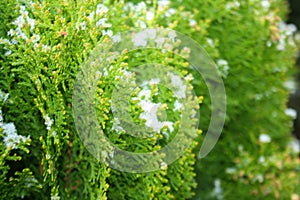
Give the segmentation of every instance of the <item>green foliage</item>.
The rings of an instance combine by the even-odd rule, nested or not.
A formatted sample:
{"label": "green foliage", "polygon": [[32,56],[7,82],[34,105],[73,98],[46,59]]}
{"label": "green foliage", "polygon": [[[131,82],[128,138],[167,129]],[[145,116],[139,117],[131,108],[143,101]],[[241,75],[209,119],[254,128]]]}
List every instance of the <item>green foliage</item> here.
{"label": "green foliage", "polygon": [[[181,4],[186,10],[195,12],[196,21],[209,20],[208,35],[214,40],[218,40],[218,50],[223,59],[227,60],[229,65],[229,72],[227,77],[224,81],[227,95],[227,121],[220,141],[212,153],[197,164],[199,185],[197,192],[204,199],[215,199],[213,185],[216,179],[220,179],[224,189],[223,198],[229,199],[246,198],[250,194],[252,198],[275,199],[291,198],[291,194],[298,193],[296,185],[299,185],[299,171],[297,157],[290,157],[286,146],[290,138],[291,126],[290,117],[285,114],[288,92],[284,85],[287,78],[287,73],[294,64],[295,56],[295,44],[292,38],[292,27],[286,25],[281,21],[286,9],[284,1],[263,1],[257,1],[229,2],[221,0],[219,1],[200,1],[196,3],[192,1],[185,1]],[[279,163],[288,158],[291,163],[281,166],[287,172],[274,172],[282,169],[269,166],[268,171],[264,171],[264,167],[257,166],[257,161],[261,156]],[[259,144],[259,136],[264,133],[268,134],[272,141],[267,148]],[[234,179],[231,174],[226,173],[226,169],[234,166],[238,166],[239,175]],[[254,181],[256,174],[264,175],[262,182]],[[241,146],[245,149],[248,158],[237,149]],[[269,170],[271,171],[273,183],[267,179]],[[244,166],[240,167],[239,160],[248,160]],[[290,179],[288,174],[284,177],[283,173],[292,174],[298,177]],[[255,173],[245,174],[245,171],[253,169]],[[279,179],[275,180],[280,186],[274,184],[275,177]],[[219,58],[212,55],[216,60]]]}
{"label": "green foliage", "polygon": [[[25,198],[36,199],[188,199],[192,197],[206,199],[290,199],[293,194],[299,194],[299,161],[288,145],[291,128],[291,119],[285,112],[288,92],[284,85],[287,75],[294,63],[295,48],[292,36],[293,30],[282,22],[286,11],[285,2],[281,0],[268,1],[248,0],[243,2],[222,0],[185,1],[154,1],[146,3],[115,1],[94,1],[48,0],[31,2],[27,1],[10,1],[0,0],[1,14],[3,21],[0,27],[0,44],[3,48],[0,71],[0,89],[9,94],[9,99],[1,104],[0,129],[0,197],[7,199]],[[161,162],[161,170],[142,174],[134,174],[117,171],[100,162],[87,151],[76,131],[72,111],[72,95],[76,76],[80,68],[95,47],[99,44],[103,45],[113,34],[136,28],[148,27],[173,29],[189,36],[201,44],[215,62],[226,87],[227,99],[227,110],[226,123],[220,140],[209,156],[196,162],[196,154],[205,135],[201,135],[201,131],[197,130],[198,138],[191,146],[177,161],[170,165]],[[174,136],[171,126],[165,126],[150,138],[142,139],[130,136],[118,126],[118,120],[113,115],[110,105],[114,89],[120,80],[134,79],[135,75],[127,72],[144,63],[157,63],[173,67],[179,74],[185,77],[191,74],[194,79],[189,80],[198,98],[192,100],[202,102],[200,128],[205,132],[209,125],[211,110],[209,93],[203,79],[189,68],[189,64],[184,58],[189,52],[181,52],[177,55],[159,50],[146,49],[123,53],[118,59],[114,59],[99,76],[95,97],[95,107],[99,124],[111,142],[122,149],[133,152],[146,152],[162,149]],[[178,130],[180,114],[174,107],[176,99],[168,89],[156,84],[148,84],[144,87],[135,87],[128,108],[135,124],[147,125],[147,120],[140,117],[144,110],[139,102],[148,98],[155,103],[162,103],[162,108],[167,114],[166,121],[172,121],[174,130]],[[17,127],[13,130],[16,146],[9,146],[5,139],[9,136],[7,124],[12,123]],[[150,96],[141,98],[139,94],[146,90],[150,90]],[[0,97],[8,98],[1,92]]]}

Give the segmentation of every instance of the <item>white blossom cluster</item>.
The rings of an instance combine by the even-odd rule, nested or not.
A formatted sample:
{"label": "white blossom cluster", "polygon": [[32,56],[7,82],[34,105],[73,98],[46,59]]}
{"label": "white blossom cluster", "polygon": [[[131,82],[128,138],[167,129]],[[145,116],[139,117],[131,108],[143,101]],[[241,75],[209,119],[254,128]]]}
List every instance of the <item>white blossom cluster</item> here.
{"label": "white blossom cluster", "polygon": [[217,65],[219,73],[223,78],[227,78],[229,72],[229,68],[230,69],[227,61],[223,59],[218,59],[217,61]]}
{"label": "white blossom cluster", "polygon": [[214,181],[214,185],[213,196],[215,196],[217,200],[222,200],[223,198],[223,190],[221,186],[221,180],[219,179],[215,179]]}
{"label": "white blossom cluster", "polygon": [[298,118],[297,117],[297,111],[296,110],[291,108],[287,108],[285,111],[285,114],[288,116],[292,117],[294,119]]}
{"label": "white blossom cluster", "polygon": [[280,36],[278,46],[277,44],[277,49],[278,51],[282,51],[286,49],[286,42],[289,42],[290,45],[295,45],[295,42],[293,38],[293,34],[297,31],[297,27],[293,24],[287,24],[283,21],[278,24]]}
{"label": "white blossom cluster", "polygon": [[45,117],[45,121],[46,129],[49,130],[50,130],[52,125],[54,121],[54,120],[50,118],[48,114],[47,113]]}
{"label": "white blossom cluster", "polygon": [[103,4],[98,4],[96,7],[96,11],[92,11],[87,17],[87,21],[78,22],[78,24],[76,26],[77,31],[85,31],[87,27],[87,23],[90,23],[96,21],[95,27],[96,26],[97,28],[101,28],[103,29],[101,32],[103,36],[107,36],[112,37],[113,33],[113,31],[106,28],[110,28],[112,25],[112,24],[108,22],[107,14],[109,11],[109,9]]}
{"label": "white blossom cluster", "polygon": [[[168,138],[169,136],[168,131],[173,133],[174,129],[174,122],[170,121],[160,121],[158,117],[158,112],[160,111],[165,112],[166,104],[160,102],[158,103],[152,101],[152,96],[158,94],[158,92],[152,93],[154,92],[153,87],[154,85],[158,91],[157,87],[161,80],[159,78],[155,78],[142,82],[138,87],[133,77],[133,73],[126,69],[122,69],[118,68],[118,74],[115,78],[119,80],[124,80],[126,83],[131,84],[131,91],[136,90],[137,96],[131,98],[136,102],[136,104],[143,110],[138,117],[143,121],[145,121],[145,126],[149,128],[156,133],[160,133],[160,132]],[[179,98],[174,103],[174,111],[182,111],[184,105],[178,100],[186,97],[186,90],[187,86],[183,82],[179,76],[172,73],[168,73],[167,75],[170,79],[171,84],[173,88],[172,89],[174,93],[174,98]],[[124,132],[124,128],[120,122],[119,118],[115,116],[113,120],[112,130],[116,131],[118,133]],[[109,67],[104,69],[104,76],[108,77],[112,70],[115,70],[111,67]],[[192,75],[188,75],[184,78],[187,82],[193,79]],[[114,113],[114,108],[112,108]]]}
{"label": "white blossom cluster", "polygon": [[[146,28],[148,22],[146,21],[150,21],[154,18],[154,14],[153,10],[148,10],[147,12],[147,4],[146,6],[145,2],[141,2],[136,5],[131,2],[125,3],[124,10],[128,12],[131,11],[131,13],[136,20],[134,20],[134,26],[138,28]],[[144,13],[146,13],[146,17],[145,18]]]}
{"label": "white blossom cluster", "polygon": [[259,135],[259,142],[264,143],[270,143],[271,141],[271,137],[267,134],[263,134],[265,133]]}
{"label": "white blossom cluster", "polygon": [[240,2],[236,0],[234,1],[233,1],[226,3],[225,7],[226,9],[227,10],[236,9],[240,7]]}
{"label": "white blossom cluster", "polygon": [[139,101],[138,104],[142,109],[144,111],[140,114],[139,118],[146,121],[145,125],[150,128],[154,131],[156,132],[160,132],[164,127],[166,127],[172,132],[174,131],[173,124],[173,122],[169,121],[159,121],[158,118],[157,113],[159,108],[163,108],[164,104],[160,103],[156,103],[152,102],[151,97],[151,90],[149,87],[150,84],[154,84],[156,85],[161,81],[158,79],[152,79],[149,81],[144,81],[142,85],[142,90],[139,92],[138,97],[134,98]]}
{"label": "white blossom cluster", "polygon": [[[21,143],[25,143],[26,141],[30,139],[30,136],[24,137],[26,136],[18,135],[17,132],[16,128],[14,124],[15,123],[9,122],[11,123],[4,123],[3,121],[2,110],[0,110],[0,129],[3,129],[3,141],[7,148],[16,149],[17,149],[19,144]],[[8,97],[8,94],[3,95],[2,91],[0,89],[0,101],[7,101]]]}
{"label": "white blossom cluster", "polygon": [[[10,46],[13,45],[18,44],[18,40],[23,40],[27,42],[31,42],[34,46],[34,48],[38,48],[41,47],[42,51],[45,52],[50,51],[51,47],[45,44],[40,44],[41,36],[38,34],[34,32],[37,22],[35,19],[29,17],[28,9],[32,9],[34,3],[30,2],[29,1],[29,6],[24,6],[26,5],[20,6],[19,12],[20,14],[15,20],[12,24],[15,24],[15,28],[14,29],[10,29],[7,33],[8,36],[12,38],[11,40],[5,39],[0,38],[0,44],[5,44]],[[5,56],[8,56],[13,52],[10,50],[5,53]],[[29,32],[23,31],[27,28],[24,27],[29,27]],[[6,49],[6,47],[3,48]]]}

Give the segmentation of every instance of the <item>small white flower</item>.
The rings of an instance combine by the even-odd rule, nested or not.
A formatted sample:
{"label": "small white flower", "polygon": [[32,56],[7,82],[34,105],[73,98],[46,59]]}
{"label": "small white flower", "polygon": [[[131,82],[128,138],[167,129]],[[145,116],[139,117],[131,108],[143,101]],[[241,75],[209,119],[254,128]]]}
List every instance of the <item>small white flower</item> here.
{"label": "small white flower", "polygon": [[129,2],[125,4],[124,9],[125,11],[134,10],[135,10],[135,5],[131,2]]}
{"label": "small white flower", "polygon": [[266,164],[265,163],[266,160],[264,156],[260,156],[258,162],[262,164]]}
{"label": "small white flower", "polygon": [[160,79],[158,78],[153,78],[155,79],[151,79],[149,82],[150,85],[156,85],[160,83]]}
{"label": "small white flower", "polygon": [[18,44],[18,41],[14,39],[12,39],[11,42],[12,45]]}
{"label": "small white flower", "polygon": [[165,16],[168,17],[170,17],[176,13],[176,10],[173,8],[168,9],[165,13]]}
{"label": "small white flower", "polygon": [[53,131],[51,134],[52,137],[56,137],[57,134],[56,131]]}
{"label": "small white flower", "polygon": [[145,22],[141,20],[139,20],[136,22],[136,26],[137,26],[141,28],[146,28],[147,26]]}
{"label": "small white flower", "polygon": [[24,6],[20,6],[20,13],[23,14],[27,12],[26,9],[26,7]]}
{"label": "small white flower", "polygon": [[122,126],[120,126],[120,122],[118,118],[116,117],[114,117],[112,129],[113,130],[117,132],[124,132],[124,130]]}
{"label": "small white flower", "polygon": [[37,43],[40,39],[40,36],[36,34],[33,34],[31,38],[31,39],[33,43]]}
{"label": "small white flower", "polygon": [[14,36],[16,34],[15,30],[11,29],[7,32],[8,37],[9,36]]}
{"label": "small white flower", "polygon": [[174,104],[174,111],[179,110],[181,110],[183,108],[183,104],[181,103],[177,100],[176,100]]}
{"label": "small white flower", "polygon": [[20,36],[23,40],[27,40],[29,38],[27,36],[21,29],[17,28],[16,30],[16,34],[20,39]]}
{"label": "small white flower", "polygon": [[114,34],[113,33],[111,30],[102,30],[102,35],[105,36],[106,35],[110,37]]}
{"label": "small white flower", "polygon": [[27,22],[30,26],[30,31],[34,31],[33,30],[35,26],[35,20],[30,18],[27,18]]}
{"label": "small white flower", "polygon": [[194,79],[193,75],[192,74],[188,74],[188,75],[184,77],[185,80],[189,82],[190,81]]}
{"label": "small white flower", "polygon": [[167,163],[163,162],[160,164],[160,168],[164,170],[166,170],[168,166]]}
{"label": "small white flower", "polygon": [[104,27],[108,28],[112,26],[110,23],[106,23],[107,19],[108,18],[101,18],[103,19],[99,19],[96,23],[96,27]]}
{"label": "small white flower", "polygon": [[228,63],[227,61],[223,59],[219,59],[218,61],[217,59],[217,64],[219,68],[220,72],[220,74],[224,76],[226,78],[228,75],[229,68]]}
{"label": "small white flower", "polygon": [[166,43],[165,43],[163,47],[165,49],[163,50],[171,51],[173,47],[172,44]]}
{"label": "small white flower", "polygon": [[174,86],[175,90],[174,92],[177,97],[180,98],[185,98],[186,96],[185,91],[186,93],[186,86],[181,79],[180,76],[175,75],[171,73],[168,73],[169,77],[170,75],[172,85]]}
{"label": "small white flower", "polygon": [[149,99],[151,95],[151,90],[145,89],[144,89],[140,91],[138,95],[139,99],[140,98],[144,97],[145,99]]}
{"label": "small white flower", "polygon": [[228,65],[228,62],[227,61],[223,59],[219,59],[218,61],[217,59],[217,65],[224,66],[224,65]]}
{"label": "small white flower", "polygon": [[4,132],[3,141],[4,142],[7,148],[17,149],[17,144],[27,142],[25,141],[31,137],[29,136],[25,137],[17,134],[17,131],[14,124],[12,123],[4,123],[0,122],[0,127],[3,128],[3,134]]}
{"label": "small white flower", "polygon": [[214,42],[211,38],[207,38],[207,43],[211,46],[213,47],[214,46]]}
{"label": "small white flower", "polygon": [[170,4],[170,0],[158,0],[157,3],[159,6],[164,7],[168,6]]}
{"label": "small white flower", "polygon": [[51,155],[50,154],[46,154],[46,156],[45,156],[48,161],[51,157]]}
{"label": "small white flower", "polygon": [[146,18],[149,22],[150,21],[154,19],[154,15],[153,11],[147,11],[146,14]]}
{"label": "small white flower", "polygon": [[[165,122],[161,122],[163,123],[163,127],[167,127],[170,131],[171,132],[175,131],[174,130],[173,124],[175,123],[168,121],[163,121]],[[161,126],[160,130],[162,128]]]}
{"label": "small white flower", "polygon": [[174,30],[170,30],[168,33],[168,38],[172,41],[174,42],[177,35],[175,31]]}
{"label": "small white flower", "polygon": [[49,114],[46,114],[45,119],[45,123],[43,123],[47,126],[47,130],[51,130],[50,129],[54,121],[52,120],[54,119],[49,119],[51,118],[47,115]]}
{"label": "small white flower", "polygon": [[[90,13],[88,17],[87,17],[90,22],[94,20],[95,12],[94,11]],[[97,23],[98,23],[97,21],[96,26],[98,26]]]}
{"label": "small white flower", "polygon": [[197,23],[194,19],[190,19],[192,20],[189,20],[189,25],[192,27],[196,25]]}
{"label": "small white flower", "polygon": [[25,24],[25,20],[22,15],[17,18],[16,19],[13,23],[15,25],[19,28],[22,28]]}
{"label": "small white flower", "polygon": [[182,47],[184,48],[180,51],[183,53],[185,53],[190,54],[191,50],[191,49],[187,47]]}
{"label": "small white flower", "polygon": [[284,40],[285,39],[280,39],[279,42],[278,46],[277,44],[277,49],[278,51],[282,51],[285,50],[286,46],[286,44]]}
{"label": "small white flower", "polygon": [[221,187],[221,180],[219,179],[215,179],[214,184],[214,195],[217,199],[218,200],[222,200],[223,198],[223,191]]}
{"label": "small white flower", "polygon": [[60,197],[58,196],[51,196],[51,200],[60,200]]}
{"label": "small white flower", "polygon": [[292,117],[294,119],[298,118],[297,117],[297,111],[291,108],[287,108],[285,111],[285,114],[288,116]]}
{"label": "small white flower", "polygon": [[236,173],[237,169],[233,167],[231,168],[226,168],[225,172],[228,174],[232,174]]}
{"label": "small white flower", "polygon": [[300,153],[300,143],[297,139],[293,139],[289,144],[289,146],[288,144],[289,148],[291,148],[294,153]]}
{"label": "small white flower", "polygon": [[229,10],[232,8],[239,8],[240,7],[240,3],[238,1],[234,1],[232,2],[228,2],[226,5],[226,9]]}
{"label": "small white flower", "polygon": [[[9,93],[4,94],[0,89],[0,101],[4,100],[2,101],[6,102],[9,96]],[[1,121],[0,120],[0,122],[1,122]]]}
{"label": "small white flower", "polygon": [[99,4],[97,5],[96,14],[98,16],[104,14],[108,12],[108,8],[104,5],[103,4]]}
{"label": "small white flower", "polygon": [[42,47],[42,51],[45,52],[50,51],[50,47],[46,45],[43,44]]}
{"label": "small white flower", "polygon": [[261,4],[264,9],[268,10],[269,9],[271,5],[269,1],[270,0],[262,0]]}
{"label": "small white flower", "polygon": [[7,136],[11,136],[16,135],[17,132],[14,124],[12,123],[7,123],[6,125],[6,123],[2,125],[3,130],[4,128],[4,133],[8,134],[7,135]]}
{"label": "small white flower", "polygon": [[145,2],[140,2],[136,7],[136,11],[139,12],[145,11],[146,10],[146,6]]}
{"label": "small white flower", "polygon": [[103,74],[106,78],[108,75],[108,71],[106,67],[104,69],[103,67],[103,72],[104,70]]}
{"label": "small white flower", "polygon": [[271,141],[271,137],[267,134],[260,134],[259,139],[260,142],[263,143],[270,143]]}
{"label": "small white flower", "polygon": [[238,145],[238,150],[239,152],[243,152],[244,148],[243,145]]}
{"label": "small white flower", "polygon": [[153,129],[154,131],[159,132],[164,125],[163,126],[162,122],[159,122],[157,116],[157,110],[160,105],[161,104],[154,103],[149,101],[141,100],[138,105],[142,108],[144,112],[139,115],[140,119],[142,119],[146,120],[146,121],[145,125]]}
{"label": "small white flower", "polygon": [[4,55],[7,56],[11,55],[12,51],[10,50],[8,51],[6,51]]}
{"label": "small white flower", "polygon": [[80,24],[81,30],[85,30],[86,28],[86,22],[84,21],[81,23]]}
{"label": "small white flower", "polygon": [[260,183],[263,183],[264,179],[264,178],[262,174],[257,174],[259,175],[255,176],[254,180],[256,180]]}
{"label": "small white flower", "polygon": [[9,40],[7,39],[0,38],[0,44],[11,44]]}

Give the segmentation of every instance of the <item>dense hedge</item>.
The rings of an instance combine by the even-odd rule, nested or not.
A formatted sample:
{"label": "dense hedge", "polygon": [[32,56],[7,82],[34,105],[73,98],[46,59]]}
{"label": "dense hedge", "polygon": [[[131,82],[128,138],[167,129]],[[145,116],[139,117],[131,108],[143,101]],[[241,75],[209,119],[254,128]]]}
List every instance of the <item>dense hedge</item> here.
{"label": "dense hedge", "polygon": [[[288,91],[284,84],[294,63],[296,49],[293,39],[293,26],[287,25],[282,21],[287,11],[285,3],[281,0],[267,1],[249,0],[241,2],[236,1],[212,0],[197,1],[189,0],[173,2],[164,1],[140,2],[107,1],[103,4],[99,1],[18,1],[8,4],[3,0],[0,4],[6,4],[7,9],[3,10],[5,18],[0,31],[1,58],[0,102],[1,151],[0,164],[1,175],[0,194],[2,198],[11,199],[25,198],[32,199],[101,199],[189,199],[194,197],[198,199],[285,199],[296,198],[299,193],[299,160],[289,144],[292,118],[286,110]],[[144,174],[126,173],[112,169],[92,156],[83,145],[76,131],[72,111],[72,96],[75,78],[81,66],[95,47],[117,32],[146,27],[159,27],[173,29],[189,36],[201,44],[215,62],[226,87],[227,99],[226,123],[220,140],[213,151],[205,159],[197,160],[196,156],[205,134],[202,135],[200,129],[205,133],[208,127],[211,113],[210,96],[202,78],[197,76],[188,68],[189,64],[184,58],[158,50],[130,52],[113,61],[111,66],[101,74],[96,93],[96,107],[99,123],[111,141],[126,150],[136,152],[142,152],[161,148],[172,139],[174,133],[170,127],[164,127],[152,137],[147,139],[134,139],[114,126],[116,120],[108,108],[112,94],[112,86],[116,86],[119,77],[128,76],[127,70],[149,61],[172,66],[183,76],[194,75],[190,81],[197,96],[204,97],[200,110],[201,118],[197,139],[180,159],[168,166],[162,166],[161,170]],[[150,95],[152,101],[163,102],[167,105],[168,120],[178,119],[179,114],[174,107],[175,100],[170,92],[154,84],[138,89],[134,94],[139,98],[139,92],[147,90],[154,94],[156,90],[163,91],[163,95]],[[144,110],[132,102],[132,116],[139,116]],[[135,118],[137,123],[146,123],[142,119]]]}

